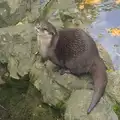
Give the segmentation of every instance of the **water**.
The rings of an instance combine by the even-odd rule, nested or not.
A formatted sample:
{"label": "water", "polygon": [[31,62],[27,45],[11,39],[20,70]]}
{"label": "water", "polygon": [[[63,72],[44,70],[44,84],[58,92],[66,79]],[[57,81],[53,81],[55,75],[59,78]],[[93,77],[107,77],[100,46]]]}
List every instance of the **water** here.
{"label": "water", "polygon": [[[105,11],[102,10],[97,17],[97,18],[88,28],[88,30],[93,38],[104,46],[104,47],[108,52],[111,57],[112,60],[115,68],[116,70],[120,70],[120,36],[114,36],[116,37],[111,36],[111,34],[107,32],[107,29],[113,28],[120,27],[120,8],[114,9],[113,7],[111,11],[107,11],[103,10]],[[102,37],[99,37],[100,34],[102,34]]]}

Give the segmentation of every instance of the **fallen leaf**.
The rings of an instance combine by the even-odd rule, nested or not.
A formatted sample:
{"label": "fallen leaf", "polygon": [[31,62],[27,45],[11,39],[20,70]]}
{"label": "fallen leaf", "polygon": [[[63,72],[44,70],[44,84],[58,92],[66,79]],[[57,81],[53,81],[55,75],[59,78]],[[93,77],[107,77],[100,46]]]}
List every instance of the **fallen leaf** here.
{"label": "fallen leaf", "polygon": [[82,3],[79,5],[79,9],[84,9],[84,3]]}
{"label": "fallen leaf", "polygon": [[87,4],[91,5],[98,4],[102,1],[100,0],[85,0],[85,1],[80,3],[79,5],[79,9],[84,9],[84,5]]}
{"label": "fallen leaf", "polygon": [[112,28],[107,30],[109,31],[107,32],[111,33],[112,36],[120,36],[120,28]]}
{"label": "fallen leaf", "polygon": [[120,4],[120,0],[116,0],[116,2],[115,0],[116,4]]}
{"label": "fallen leaf", "polygon": [[92,5],[101,3],[101,0],[85,0],[85,4],[87,4]]}

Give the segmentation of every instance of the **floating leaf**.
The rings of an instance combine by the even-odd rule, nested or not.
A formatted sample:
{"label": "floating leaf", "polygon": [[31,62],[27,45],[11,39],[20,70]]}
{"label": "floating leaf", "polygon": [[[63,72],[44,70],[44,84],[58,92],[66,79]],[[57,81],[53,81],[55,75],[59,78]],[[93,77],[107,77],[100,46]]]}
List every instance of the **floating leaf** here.
{"label": "floating leaf", "polygon": [[111,33],[112,36],[120,36],[120,28],[110,28],[112,29],[108,29],[108,33]]}

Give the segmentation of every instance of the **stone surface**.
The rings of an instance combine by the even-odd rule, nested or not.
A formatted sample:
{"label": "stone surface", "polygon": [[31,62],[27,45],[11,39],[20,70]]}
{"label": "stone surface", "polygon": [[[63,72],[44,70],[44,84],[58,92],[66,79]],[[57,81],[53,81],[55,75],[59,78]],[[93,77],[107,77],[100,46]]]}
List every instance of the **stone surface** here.
{"label": "stone surface", "polygon": [[[8,63],[7,67],[10,73],[10,77],[16,79],[21,80],[24,76],[29,75],[30,81],[37,89],[37,90],[41,92],[42,96],[42,102],[61,110],[66,108],[65,115],[65,120],[93,120],[102,120],[100,119],[107,120],[118,120],[117,115],[113,112],[112,107],[116,101],[120,103],[120,96],[118,92],[120,88],[119,85],[119,81],[120,72],[108,72],[108,84],[106,89],[106,93],[99,103],[89,116],[86,115],[86,112],[91,100],[93,91],[88,89],[94,87],[90,83],[92,80],[90,75],[81,76],[79,78],[69,74],[61,75],[57,72],[53,72],[52,69],[55,67],[49,60],[46,64],[46,66],[40,62],[40,56],[36,56],[37,48],[36,35],[34,30],[34,26],[32,24],[28,24],[25,22],[32,22],[40,16],[39,11],[40,0],[32,0],[31,12],[28,12],[27,10],[29,6],[28,0],[3,0],[0,2],[0,6],[4,5],[4,7],[0,7],[0,22],[1,26],[0,27],[4,27],[10,25],[14,25],[23,19],[23,23],[25,24],[3,28],[0,29],[0,63]],[[64,7],[60,5],[65,2],[62,0],[55,8],[53,5],[52,9],[48,15],[50,19],[49,20],[58,28],[65,26],[59,15],[59,11],[55,9],[58,8],[63,11]],[[100,54],[106,64],[108,69],[113,69],[113,66],[110,57],[102,46],[97,44]],[[78,14],[75,8],[74,14],[72,14],[73,10],[71,7],[75,7],[75,4],[72,4],[72,0],[68,1],[68,0],[66,2],[68,6],[71,10],[71,16]],[[42,110],[35,107],[33,113],[38,115]],[[50,16],[49,16],[49,15],[53,14],[51,18]],[[113,100],[109,99],[110,96]],[[79,88],[81,90],[75,90]],[[28,103],[32,103],[29,100]],[[52,119],[52,116],[49,117]],[[31,90],[31,88],[27,91]],[[36,115],[36,119],[38,118]],[[34,104],[32,107],[33,108]]]}
{"label": "stone surface", "polygon": [[[41,91],[43,98],[43,100],[44,102],[50,104],[48,105],[53,105],[57,107],[57,104],[59,107],[59,104],[64,103],[64,101],[67,97],[68,99],[69,93],[70,93],[68,89],[63,86],[58,84],[55,80],[55,75],[51,73],[53,72],[47,70],[46,68],[45,70],[45,66],[38,61],[36,61],[32,67],[30,73],[30,82],[40,91]],[[61,80],[58,77],[56,78],[59,80]]]}
{"label": "stone surface", "polygon": [[120,92],[117,91],[120,91],[120,71],[116,71],[108,74],[109,80],[106,91],[108,94],[113,100],[118,102],[119,104],[120,102]]}
{"label": "stone surface", "polygon": [[110,56],[103,46],[97,42],[96,43],[97,47],[99,51],[100,57],[103,59],[106,66],[108,70],[109,72],[109,70],[113,70],[114,71],[115,70],[111,59]]}
{"label": "stone surface", "polygon": [[[48,106],[43,104],[42,101],[42,97],[40,93],[33,85],[29,83],[29,81],[20,80],[18,81],[14,80],[10,80],[8,84],[7,82],[7,85],[2,85],[4,86],[0,87],[0,103],[2,106],[0,105],[0,119],[3,120],[40,120],[38,119],[43,120],[62,120],[62,117],[59,117],[59,114],[57,114],[56,110],[55,110]],[[4,110],[3,108],[4,106]]]}
{"label": "stone surface", "polygon": [[0,27],[5,27],[9,25],[13,25],[17,23],[22,20],[25,16],[25,15],[27,8],[28,1],[26,0],[9,0],[11,1],[7,0],[4,0],[0,2],[0,7],[1,5],[0,10],[0,14],[1,12],[0,17]]}
{"label": "stone surface", "polygon": [[37,49],[34,45],[33,47],[35,41],[34,41],[33,37],[35,37],[34,29],[33,28],[30,24],[25,24],[27,25],[10,26],[12,27],[5,28],[1,28],[0,31],[0,44],[1,46],[0,55],[4,55],[6,61],[8,61],[8,69],[12,78],[19,79],[18,75],[18,73],[20,77],[21,76],[27,75],[32,63],[32,58],[35,52],[35,47],[37,51]]}
{"label": "stone surface", "polygon": [[91,100],[92,92],[87,90],[78,90],[72,93],[70,98],[67,103],[67,108],[65,114],[65,120],[118,120],[118,118],[111,108],[109,102],[111,101],[106,97],[108,96],[104,96],[99,103],[92,112],[88,115],[86,114],[86,110],[89,106]]}
{"label": "stone surface", "polygon": [[[0,37],[1,41],[0,43],[1,47],[0,54],[1,56],[4,55],[0,61],[4,62],[4,61],[8,62],[8,69],[12,78],[19,79],[24,76],[28,74],[30,78],[30,82],[41,92],[43,98],[43,102],[51,106],[53,106],[60,109],[66,108],[65,119],[67,120],[70,116],[66,115],[71,111],[70,105],[74,105],[72,108],[72,110],[76,109],[76,105],[77,107],[79,103],[83,109],[83,111],[79,112],[80,110],[70,113],[76,118],[78,118],[78,116],[86,116],[86,111],[92,97],[92,91],[88,90],[90,83],[92,80],[90,76],[91,75],[87,75],[79,77],[79,78],[75,76],[69,74],[65,74],[61,76],[59,72],[53,72],[52,70],[55,66],[50,61],[46,62],[46,65],[40,62],[40,56],[36,56],[35,53],[37,52],[37,48],[36,35],[34,30],[34,26],[30,24],[25,24],[21,25],[13,26],[6,28],[1,28],[0,31]],[[100,119],[100,117],[104,118],[107,120],[114,118],[117,120],[116,116],[112,109],[111,108],[113,104],[115,103],[109,100],[110,104],[103,102],[105,100],[101,100],[97,107],[96,108],[86,120],[89,118],[89,119],[93,119],[93,112],[96,119]],[[114,84],[109,82],[111,82],[117,77],[118,80],[117,85],[119,82],[118,73],[110,72],[108,72],[108,86],[105,92],[113,97],[112,95],[114,95],[113,99],[117,99],[119,102],[119,93],[117,93],[118,88],[119,90],[119,84],[116,91],[116,87],[113,87]],[[69,102],[76,96],[79,96],[78,103],[73,101],[73,103]],[[76,89],[82,89],[77,92],[74,97],[74,90]],[[109,117],[104,114],[104,111],[108,112],[109,109]],[[81,104],[81,101],[85,102]],[[100,107],[101,105],[105,107]]]}

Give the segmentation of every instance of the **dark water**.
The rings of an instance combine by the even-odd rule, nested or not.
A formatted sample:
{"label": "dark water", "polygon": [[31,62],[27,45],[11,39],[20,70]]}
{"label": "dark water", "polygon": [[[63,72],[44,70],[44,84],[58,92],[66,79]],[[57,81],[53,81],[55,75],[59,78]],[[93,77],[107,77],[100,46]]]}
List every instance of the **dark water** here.
{"label": "dark water", "polygon": [[[111,57],[112,60],[114,65],[115,69],[120,70],[120,36],[114,36],[116,37],[111,36],[111,34],[107,32],[107,30],[105,29],[120,27],[120,7],[116,9],[112,8],[112,10],[110,11],[105,11],[105,10],[100,12],[97,18],[91,25],[88,29],[88,30],[92,36],[93,37],[100,43],[101,43],[108,52]],[[99,37],[100,34],[102,34],[102,37]]]}

